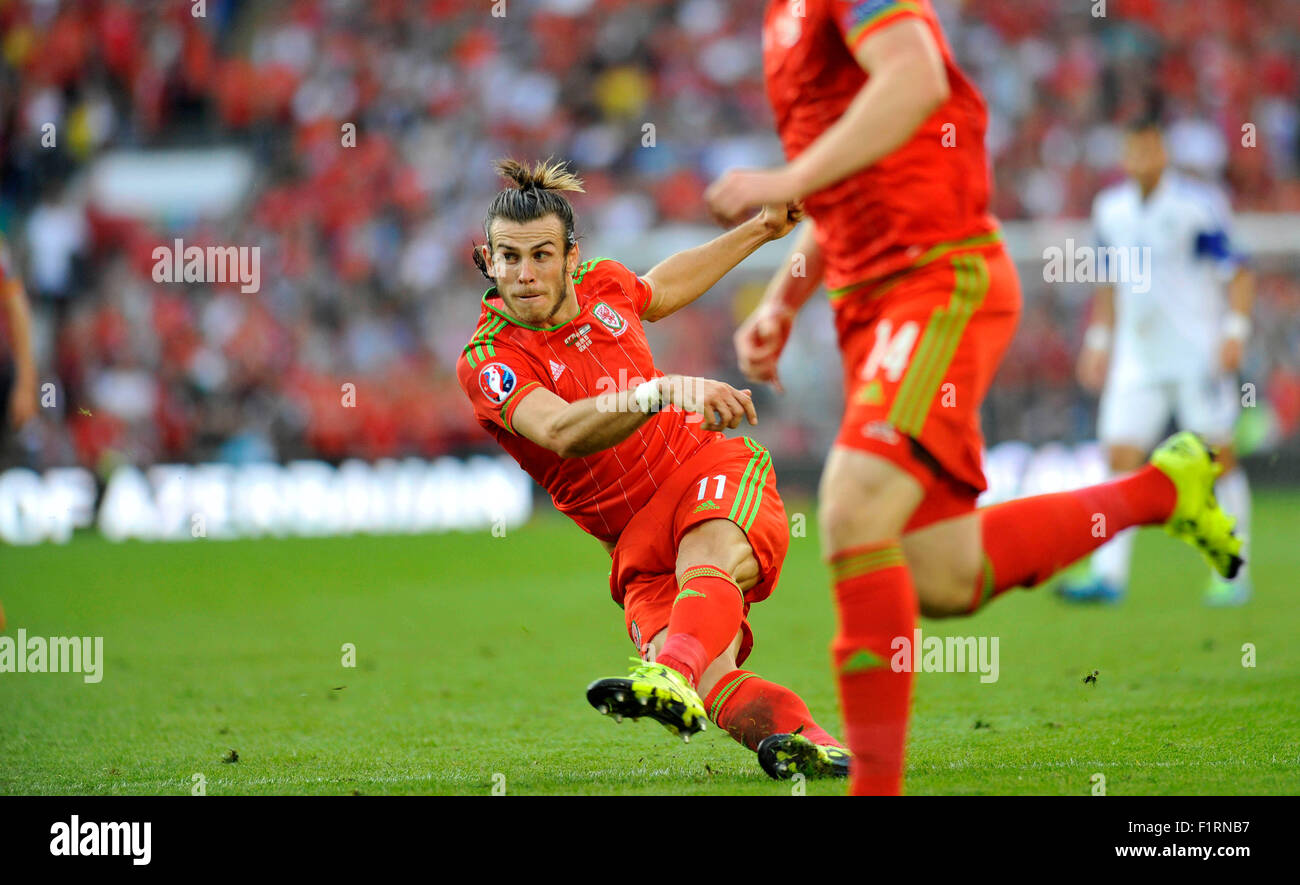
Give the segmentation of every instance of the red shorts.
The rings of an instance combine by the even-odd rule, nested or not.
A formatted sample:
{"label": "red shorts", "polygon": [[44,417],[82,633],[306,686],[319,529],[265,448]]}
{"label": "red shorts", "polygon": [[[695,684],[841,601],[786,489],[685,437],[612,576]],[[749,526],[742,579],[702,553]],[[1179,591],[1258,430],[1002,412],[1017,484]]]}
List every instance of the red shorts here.
{"label": "red shorts", "polygon": [[[644,658],[651,639],[668,624],[673,603],[679,592],[676,575],[677,551],[681,538],[692,527],[709,519],[727,518],[744,530],[760,568],[759,581],[745,593],[745,616],[751,603],[768,598],[777,583],[790,540],[787,518],[767,449],[747,438],[734,438],[707,445],[676,469],[624,529],[614,549],[610,587],[614,601],[624,608],[628,634]],[[753,647],[753,634],[746,617],[742,622],[742,641],[736,662],[744,662]]]}
{"label": "red shorts", "polygon": [[922,483],[926,495],[904,531],[974,510],[977,495],[988,487],[982,469],[983,438],[979,421],[979,408],[1017,326],[1022,298],[1014,265],[1000,242],[952,250],[884,281],[869,290],[846,294],[835,310],[845,375],[846,407],[836,444],[883,457],[899,465]]}

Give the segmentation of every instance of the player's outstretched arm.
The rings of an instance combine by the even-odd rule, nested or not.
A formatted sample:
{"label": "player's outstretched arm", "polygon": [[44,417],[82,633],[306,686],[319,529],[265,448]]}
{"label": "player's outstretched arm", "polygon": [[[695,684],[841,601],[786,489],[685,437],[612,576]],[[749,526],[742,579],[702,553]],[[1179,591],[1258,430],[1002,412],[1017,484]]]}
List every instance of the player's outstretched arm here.
{"label": "player's outstretched arm", "polygon": [[949,97],[950,89],[943,55],[926,23],[918,19],[904,19],[867,37],[856,49],[854,56],[870,77],[843,115],[791,164],[792,175],[799,184],[800,195],[820,190],[880,160],[907,142],[918,128]]}
{"label": "player's outstretched arm", "polygon": [[1246,343],[1251,327],[1251,318],[1255,296],[1255,279],[1253,273],[1247,268],[1241,265],[1236,271],[1230,282],[1228,291],[1229,313],[1224,331],[1220,357],[1221,367],[1224,371],[1232,373],[1240,370]]}
{"label": "player's outstretched arm", "polygon": [[1090,323],[1085,333],[1083,346],[1076,370],[1079,383],[1087,390],[1095,393],[1101,390],[1105,382],[1109,364],[1115,316],[1114,297],[1114,286],[1110,284],[1097,285],[1093,300]]}
{"label": "player's outstretched arm", "polygon": [[904,18],[866,36],[854,51],[854,57],[871,76],[841,117],[789,164],[772,170],[730,170],[711,185],[705,195],[712,213],[721,222],[730,223],[756,205],[799,200],[877,162],[904,144],[951,93],[943,55],[927,24],[916,18]]}
{"label": "player's outstretched arm", "polygon": [[638,411],[625,391],[607,393],[569,403],[553,392],[539,387],[528,393],[515,410],[513,424],[515,431],[536,444],[566,458],[583,457],[616,445],[630,436],[651,418],[651,413]]}
{"label": "player's outstretched arm", "polygon": [[748,221],[702,245],[676,253],[656,265],[643,277],[650,283],[652,295],[642,319],[654,322],[674,313],[700,297],[761,245],[787,235],[802,218],[802,210],[794,205],[766,206]]}
{"label": "player's outstretched arm", "polygon": [[748,380],[774,385],[779,392],[783,390],[777,374],[777,364],[790,333],[795,316],[821,284],[824,273],[824,259],[816,240],[814,223],[809,219],[796,237],[792,248],[780,269],[774,274],[759,304],[737,330],[734,337],[739,366]]}
{"label": "player's outstretched arm", "polygon": [[675,405],[686,411],[702,414],[704,430],[735,429],[745,418],[757,425],[757,417],[749,390],[737,390],[726,383],[702,378],[672,375],[657,378],[635,389],[611,392],[569,403],[549,390],[538,388],[528,393],[515,409],[512,423],[516,432],[535,443],[565,458],[584,457],[617,445],[629,437],[664,406]]}

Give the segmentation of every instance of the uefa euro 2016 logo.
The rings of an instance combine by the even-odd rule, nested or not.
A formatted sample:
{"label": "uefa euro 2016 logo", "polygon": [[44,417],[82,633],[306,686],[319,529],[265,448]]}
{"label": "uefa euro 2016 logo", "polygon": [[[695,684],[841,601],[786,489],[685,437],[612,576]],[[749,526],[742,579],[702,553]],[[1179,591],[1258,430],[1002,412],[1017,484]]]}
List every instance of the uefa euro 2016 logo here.
{"label": "uefa euro 2016 logo", "polygon": [[497,405],[502,405],[516,387],[516,376],[512,369],[502,363],[496,362],[484,366],[479,375],[479,384],[484,396]]}

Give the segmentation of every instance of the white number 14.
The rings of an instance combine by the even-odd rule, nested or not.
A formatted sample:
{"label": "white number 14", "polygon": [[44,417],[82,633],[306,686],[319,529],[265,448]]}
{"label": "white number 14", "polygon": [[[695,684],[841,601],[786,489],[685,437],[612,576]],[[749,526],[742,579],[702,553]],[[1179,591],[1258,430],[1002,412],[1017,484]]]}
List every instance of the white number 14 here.
{"label": "white number 14", "polygon": [[876,342],[863,367],[860,376],[861,380],[871,380],[882,367],[890,383],[896,382],[906,368],[911,355],[911,351],[918,337],[919,325],[914,321],[905,322],[894,335],[890,319],[882,319],[877,326],[877,335]]}

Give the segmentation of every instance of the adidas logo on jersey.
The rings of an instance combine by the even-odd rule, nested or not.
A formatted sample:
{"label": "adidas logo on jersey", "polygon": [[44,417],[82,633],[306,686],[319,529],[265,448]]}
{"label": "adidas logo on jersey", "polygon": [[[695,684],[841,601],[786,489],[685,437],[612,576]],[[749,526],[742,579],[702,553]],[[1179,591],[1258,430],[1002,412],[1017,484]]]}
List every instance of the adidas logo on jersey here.
{"label": "adidas logo on jersey", "polygon": [[879,405],[883,400],[883,393],[882,386],[879,380],[875,380],[860,388],[854,400],[859,404],[872,405]]}
{"label": "adidas logo on jersey", "polygon": [[558,380],[558,378],[564,371],[567,367],[564,365],[553,360],[550,360],[550,369],[553,381]]}
{"label": "adidas logo on jersey", "polygon": [[705,501],[697,506],[693,512],[694,513],[698,513],[706,510],[715,509],[719,509],[719,505],[714,500],[710,499]]}

